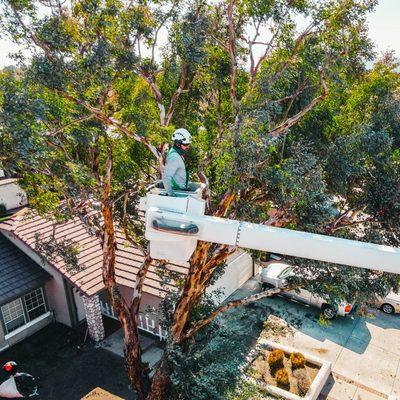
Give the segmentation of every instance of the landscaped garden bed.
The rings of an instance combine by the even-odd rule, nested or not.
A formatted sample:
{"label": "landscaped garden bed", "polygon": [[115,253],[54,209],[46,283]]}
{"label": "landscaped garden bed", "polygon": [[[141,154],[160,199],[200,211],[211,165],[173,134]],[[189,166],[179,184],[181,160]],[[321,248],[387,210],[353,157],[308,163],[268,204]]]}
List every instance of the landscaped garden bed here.
{"label": "landscaped garden bed", "polygon": [[329,375],[331,370],[330,363],[313,356],[299,352],[299,350],[266,340],[262,339],[249,355],[247,363],[243,370],[245,380],[252,383],[274,395],[284,399],[298,400],[302,399],[313,400],[317,398]]}

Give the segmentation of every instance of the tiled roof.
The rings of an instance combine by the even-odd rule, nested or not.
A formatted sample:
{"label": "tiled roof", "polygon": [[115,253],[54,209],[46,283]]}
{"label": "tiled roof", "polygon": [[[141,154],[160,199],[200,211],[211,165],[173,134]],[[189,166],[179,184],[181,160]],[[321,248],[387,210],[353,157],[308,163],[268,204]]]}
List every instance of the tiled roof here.
{"label": "tiled roof", "polygon": [[37,288],[43,284],[46,280],[51,279],[50,275],[17,247],[14,245],[1,234],[0,235],[0,305],[19,297],[28,292]]}
{"label": "tiled roof", "polygon": [[[78,255],[79,271],[69,269],[61,258],[49,263],[61,273],[75,286],[85,294],[91,296],[101,291],[104,287],[102,280],[102,250],[100,241],[97,237],[90,234],[78,218],[62,223],[58,223],[40,216],[32,210],[25,208],[6,221],[0,223],[0,231],[8,231],[27,245],[35,252],[35,234],[40,234],[41,239],[45,240],[50,238],[54,232],[56,240],[71,240],[78,248]],[[130,287],[134,287],[136,274],[143,260],[140,251],[127,241],[121,231],[117,231],[116,274],[117,283]],[[143,291],[162,298],[165,294],[165,290],[160,286],[160,279],[156,272],[153,264],[147,275]],[[169,264],[168,268],[185,275],[188,269],[188,265],[177,265]]]}

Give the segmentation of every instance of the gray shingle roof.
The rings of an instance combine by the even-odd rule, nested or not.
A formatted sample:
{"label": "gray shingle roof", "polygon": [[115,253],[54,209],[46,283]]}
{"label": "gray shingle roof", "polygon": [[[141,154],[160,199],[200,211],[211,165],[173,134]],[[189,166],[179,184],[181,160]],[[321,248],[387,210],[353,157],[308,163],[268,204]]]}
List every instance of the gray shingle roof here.
{"label": "gray shingle roof", "polygon": [[0,305],[12,300],[40,286],[52,276],[47,272],[1,234],[0,235]]}

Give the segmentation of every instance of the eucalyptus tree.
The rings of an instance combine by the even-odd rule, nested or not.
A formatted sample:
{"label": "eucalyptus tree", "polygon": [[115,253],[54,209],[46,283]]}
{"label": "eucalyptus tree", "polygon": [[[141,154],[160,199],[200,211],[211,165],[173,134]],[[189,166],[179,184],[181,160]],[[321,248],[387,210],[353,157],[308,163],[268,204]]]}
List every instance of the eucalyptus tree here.
{"label": "eucalyptus tree", "polygon": [[[169,315],[170,331],[166,352],[151,382],[142,361],[136,321],[144,282],[152,260],[147,253],[135,206],[145,182],[156,178],[163,164],[163,156],[171,131],[183,122],[196,136],[196,156],[191,161],[200,179],[208,185],[206,191],[207,213],[218,216],[231,215],[264,223],[319,231],[333,222],[329,207],[334,191],[329,186],[333,179],[300,123],[327,99],[332,88],[343,86],[363,73],[363,63],[371,53],[371,46],[366,35],[365,14],[373,9],[375,1],[359,0],[309,1],[302,0],[280,1],[233,0],[217,2],[142,1],[134,2],[89,0],[66,2],[54,1],[4,0],[2,23],[15,41],[33,51],[30,59],[22,60],[17,74],[4,73],[2,77],[2,100],[1,121],[2,161],[6,168],[21,175],[33,205],[40,211],[62,219],[76,214],[96,230],[103,243],[103,275],[105,285],[125,333],[125,354],[127,371],[139,399],[166,399],[171,374],[176,366],[172,361],[176,348],[187,354],[196,335],[222,312],[271,294],[258,295],[202,312],[206,288],[221,271],[225,260],[235,249],[200,241],[190,262],[189,273],[178,286]],[[145,260],[138,273],[133,300],[123,299],[115,282],[116,221],[129,240],[142,250]],[[101,218],[93,217],[93,208],[100,205]],[[159,36],[169,37],[160,51]],[[333,141],[330,156],[336,154]]]}

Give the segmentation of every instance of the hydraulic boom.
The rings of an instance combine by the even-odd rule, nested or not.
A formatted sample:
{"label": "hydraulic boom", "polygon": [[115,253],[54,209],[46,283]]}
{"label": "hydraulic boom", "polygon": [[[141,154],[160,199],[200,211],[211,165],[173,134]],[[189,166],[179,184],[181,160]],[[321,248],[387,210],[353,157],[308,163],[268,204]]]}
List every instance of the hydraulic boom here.
{"label": "hydraulic boom", "polygon": [[150,255],[154,258],[182,262],[188,261],[194,251],[199,240],[283,254],[293,256],[382,271],[400,274],[400,249],[392,247],[298,231],[209,216],[204,215],[204,202],[201,198],[201,187],[189,195],[183,192],[181,197],[165,197],[159,189],[154,193],[148,193],[147,198],[143,200],[142,207],[146,212],[146,238],[150,240]]}

